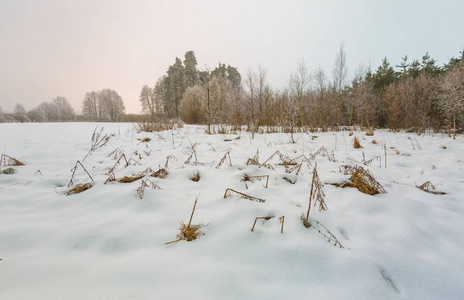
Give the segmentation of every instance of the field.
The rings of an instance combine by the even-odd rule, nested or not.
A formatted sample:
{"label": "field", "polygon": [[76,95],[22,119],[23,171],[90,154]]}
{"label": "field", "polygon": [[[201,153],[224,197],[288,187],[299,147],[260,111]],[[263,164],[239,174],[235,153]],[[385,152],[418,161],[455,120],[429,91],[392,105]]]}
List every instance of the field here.
{"label": "field", "polygon": [[[0,179],[0,299],[377,299],[460,299],[464,293],[464,144],[462,135],[454,139],[440,134],[393,133],[377,129],[372,137],[363,132],[298,133],[292,145],[289,134],[256,134],[254,139],[245,131],[220,135],[206,135],[201,126],[186,126],[182,129],[150,133],[137,131],[133,124],[50,123],[46,124],[0,124],[0,151],[3,155],[0,172]],[[372,195],[362,193],[354,181],[355,167],[370,172],[373,181],[362,183],[368,186],[378,183],[379,193]],[[195,240],[180,233],[181,225],[199,235]],[[312,193],[312,204],[307,223],[308,202]],[[362,148],[353,147],[356,136]]]}

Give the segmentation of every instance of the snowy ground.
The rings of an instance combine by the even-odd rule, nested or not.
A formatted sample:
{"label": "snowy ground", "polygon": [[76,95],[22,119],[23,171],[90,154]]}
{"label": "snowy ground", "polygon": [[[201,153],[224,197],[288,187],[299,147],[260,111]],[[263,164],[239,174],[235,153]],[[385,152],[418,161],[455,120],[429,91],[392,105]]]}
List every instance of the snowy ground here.
{"label": "snowy ground", "polygon": [[[92,123],[57,123],[53,124],[0,124],[0,152],[16,158],[26,164],[15,168],[16,174],[0,174],[0,299],[360,299],[462,299],[464,292],[464,144],[462,135],[455,140],[439,135],[418,136],[414,134],[377,131],[372,137],[360,132],[354,133],[361,139],[362,149],[354,149],[348,132],[299,134],[294,145],[287,134],[256,135],[253,141],[245,131],[240,135],[205,135],[203,127],[187,126],[181,130],[156,133],[137,133],[131,124],[102,124],[105,133],[115,134],[107,144],[82,161],[90,148],[90,139],[96,125]],[[334,246],[315,230],[303,226],[300,217],[307,210],[313,168],[304,163],[300,175],[287,174],[284,167],[271,162],[275,170],[244,164],[259,148],[260,164],[277,150],[293,159],[303,153],[308,156],[323,146],[335,155],[336,162],[318,154],[315,159],[326,197],[328,211],[311,210],[310,221],[322,223],[336,236],[345,249]],[[164,179],[148,177],[163,190],[146,188],[143,200],[136,193],[142,179],[131,183],[105,182],[115,161],[109,154],[119,146],[129,160],[141,163],[125,168],[122,162],[115,171],[116,178],[136,174],[150,167],[155,171],[164,166],[168,155],[177,157],[169,161],[169,175]],[[388,193],[369,196],[353,188],[339,188],[330,184],[346,180],[349,176],[340,173],[338,166],[363,160],[379,156],[367,167]],[[94,179],[93,187],[79,194],[63,196],[77,160],[81,161]],[[192,223],[206,225],[200,229],[204,234],[197,241],[165,244],[176,239],[181,221],[188,222],[196,195],[199,198]],[[234,196],[222,198],[227,187],[267,200],[263,204]],[[269,175],[268,189],[259,181],[246,185],[240,180],[245,175]],[[414,186],[429,181],[447,195],[436,195],[424,192]],[[76,172],[75,183],[91,181],[80,166]],[[195,144],[198,164],[184,164],[192,152],[191,144]],[[214,168],[229,149],[232,164]],[[255,217],[275,216],[266,222],[258,221],[254,232],[250,231]],[[285,220],[283,234],[279,218],[284,214]],[[194,182],[189,178],[200,173],[200,181]],[[384,141],[387,145],[387,169],[385,165]],[[146,137],[152,138],[149,142],[138,141]],[[297,181],[293,185],[282,177]]]}

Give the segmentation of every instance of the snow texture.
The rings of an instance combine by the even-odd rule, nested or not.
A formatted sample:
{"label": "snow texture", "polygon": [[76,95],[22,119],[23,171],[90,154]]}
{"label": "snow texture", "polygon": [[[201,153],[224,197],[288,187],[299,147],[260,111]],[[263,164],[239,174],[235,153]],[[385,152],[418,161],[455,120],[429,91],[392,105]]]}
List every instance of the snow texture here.
{"label": "snow texture", "polygon": [[[464,292],[464,171],[464,145],[462,135],[453,140],[443,135],[421,135],[376,131],[373,137],[357,131],[352,137],[346,132],[297,134],[293,145],[288,134],[257,134],[253,140],[248,132],[225,135],[206,135],[202,126],[186,126],[182,129],[155,133],[137,133],[132,124],[100,124],[106,134],[114,134],[105,146],[98,148],[83,161],[91,145],[91,137],[97,123],[51,123],[45,124],[0,124],[0,152],[22,161],[25,166],[13,166],[14,174],[0,174],[0,299],[375,299],[462,299]],[[314,162],[322,182],[328,211],[311,208],[310,220],[313,224],[317,221],[326,226],[345,248],[335,247],[313,228],[304,228],[301,217],[307,210]],[[349,176],[339,172],[339,165],[362,165],[384,186],[387,193],[372,196],[360,193],[356,188],[342,188],[332,185],[347,180]],[[259,151],[259,163],[263,162],[277,150],[292,159],[304,153],[308,157],[323,146],[335,156],[336,162],[318,154],[310,163],[303,162],[299,175],[286,173],[277,156],[271,163],[275,170],[244,163]],[[169,155],[168,176],[164,179],[147,176],[131,183],[107,182],[108,171],[117,161],[108,155],[119,146],[131,164],[127,168],[123,162],[114,171],[115,179],[136,175],[149,167],[155,171],[164,166]],[[188,222],[196,196],[199,200],[191,223],[204,225],[199,229],[205,234],[196,240],[164,244],[177,239],[180,221]],[[79,165],[76,171],[74,184],[91,183],[91,188],[79,194],[63,196],[71,177],[71,171],[78,159],[89,172],[93,182]],[[227,187],[266,200],[262,203],[242,198],[234,193],[223,199]],[[430,194],[415,187],[428,180],[446,195]],[[146,187],[142,200],[137,193],[142,181],[148,178],[162,189]],[[244,183],[241,179],[245,176],[270,175],[267,189],[264,180]],[[215,168],[228,150],[232,166],[225,160],[221,167]],[[256,217],[272,216],[269,220],[258,220],[253,233],[250,229]],[[353,149],[353,137],[357,135],[363,148]],[[192,151],[193,144],[197,158],[185,164]],[[201,177],[197,183],[189,179],[198,173]],[[283,234],[279,219],[285,215]],[[369,166],[362,164],[366,161],[377,156]],[[387,169],[385,165],[384,142],[386,143]],[[11,167],[2,165],[1,171]]]}

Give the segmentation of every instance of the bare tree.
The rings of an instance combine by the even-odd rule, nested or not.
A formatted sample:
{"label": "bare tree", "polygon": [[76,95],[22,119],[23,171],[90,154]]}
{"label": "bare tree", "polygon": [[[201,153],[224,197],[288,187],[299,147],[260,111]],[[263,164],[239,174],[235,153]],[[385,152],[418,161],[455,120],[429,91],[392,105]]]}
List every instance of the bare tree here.
{"label": "bare tree", "polygon": [[26,110],[24,106],[22,104],[18,103],[17,103],[14,109],[14,113],[17,114],[26,114]]}
{"label": "bare tree", "polygon": [[290,78],[289,85],[289,90],[291,95],[298,104],[299,112],[299,118],[298,122],[299,126],[305,126],[305,110],[304,99],[310,87],[311,76],[305,64],[304,60],[301,60],[298,64],[298,68],[297,72],[292,74]]}
{"label": "bare tree", "polygon": [[347,75],[346,52],[345,54],[343,42],[342,43],[336,57],[335,64],[333,71],[333,75],[334,85],[337,97],[337,130],[341,129],[340,128],[341,107],[342,105],[342,95]]}
{"label": "bare tree", "polygon": [[316,103],[316,116],[319,121],[318,123],[322,130],[325,131],[327,130],[327,109],[328,111],[327,104],[328,104],[327,97],[327,79],[324,72],[320,67],[314,71],[315,87],[316,97],[315,95]]}
{"label": "bare tree", "polygon": [[442,79],[440,86],[441,87],[440,102],[442,109],[448,122],[448,123],[452,123],[453,131],[453,139],[457,138],[456,137],[456,132],[457,122],[464,122],[464,61],[462,61],[446,74]]}
{"label": "bare tree", "polygon": [[140,95],[139,100],[142,106],[142,110],[145,112],[149,113],[152,121],[154,121],[155,113],[156,110],[155,105],[155,99],[151,88],[146,85],[144,85],[141,91]]}
{"label": "bare tree", "polygon": [[257,77],[255,73],[252,68],[248,68],[247,72],[244,84],[245,84],[245,89],[246,94],[244,104],[247,121],[248,130],[251,132],[253,139],[256,129],[256,125],[258,124],[256,99],[256,85]]}

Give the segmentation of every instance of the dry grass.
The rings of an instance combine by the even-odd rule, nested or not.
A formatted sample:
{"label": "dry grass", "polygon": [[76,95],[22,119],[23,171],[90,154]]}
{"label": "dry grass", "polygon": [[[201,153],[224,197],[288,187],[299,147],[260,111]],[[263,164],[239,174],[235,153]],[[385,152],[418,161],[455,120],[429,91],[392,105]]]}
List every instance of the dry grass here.
{"label": "dry grass", "polygon": [[362,148],[362,147],[358,138],[358,137],[355,136],[354,138],[353,145],[355,149],[357,149]]}
{"label": "dry grass", "polygon": [[2,154],[0,157],[0,167],[3,163],[3,165],[8,166],[21,166],[25,164],[22,162],[12,157],[5,154]]}
{"label": "dry grass", "polygon": [[198,182],[200,179],[201,178],[199,173],[197,173],[191,177],[190,180],[196,182]]}
{"label": "dry grass", "polygon": [[245,186],[248,190],[248,186],[246,182],[252,182],[257,181],[255,180],[262,181],[263,179],[267,179],[266,180],[264,187],[268,189],[269,175],[262,175],[254,176],[250,176],[246,174],[245,174],[242,179],[241,182],[242,180],[245,184]]}
{"label": "dry grass", "polygon": [[180,231],[178,235],[177,234],[178,239],[170,242],[166,243],[167,244],[175,243],[181,241],[181,240],[192,241],[196,240],[199,236],[205,234],[199,230],[203,226],[199,224],[197,225],[193,225],[191,224],[198,200],[198,197],[196,197],[190,218],[189,222],[187,225],[182,221],[180,225]]}
{"label": "dry grass", "polygon": [[374,130],[372,129],[368,129],[370,130],[366,131],[365,135],[368,136],[374,136]]}
{"label": "dry grass", "polygon": [[89,183],[85,183],[81,184],[78,184],[72,188],[66,191],[65,193],[67,196],[75,194],[78,194],[87,190],[91,188],[93,186]]}
{"label": "dry grass", "polygon": [[281,177],[288,182],[293,185],[294,184],[296,183],[296,178],[290,178],[286,176]]}
{"label": "dry grass", "polygon": [[419,186],[415,186],[418,188],[428,193],[430,193],[438,195],[443,195],[447,193],[437,190],[436,188],[430,181],[426,181],[426,182]]}
{"label": "dry grass", "polygon": [[447,147],[443,145],[439,148],[443,149],[447,149]]}
{"label": "dry grass", "polygon": [[193,241],[197,239],[200,235],[203,235],[203,232],[200,231],[201,225],[190,225],[186,224],[182,221],[180,227],[180,232],[177,236],[179,239],[189,241]]}
{"label": "dry grass", "polygon": [[273,216],[269,216],[271,215],[264,217],[256,217],[252,226],[251,231],[253,232],[258,219],[263,220],[263,224],[266,221],[270,220],[270,219],[275,217]]}
{"label": "dry grass", "polygon": [[347,187],[355,187],[361,192],[369,195],[373,195],[381,193],[386,193],[386,192],[382,185],[378,182],[375,179],[370,173],[370,172],[359,166],[353,170],[353,171],[349,180],[341,184],[335,184],[336,186],[344,188]]}
{"label": "dry grass", "polygon": [[354,132],[353,134],[353,131],[350,131],[349,134],[349,136],[353,136]]}
{"label": "dry grass", "polygon": [[140,139],[140,142],[150,142],[151,140],[151,138],[147,137],[143,137],[145,138]]}
{"label": "dry grass", "polygon": [[166,178],[166,177],[168,174],[167,170],[163,168],[160,168],[159,170],[155,172],[150,175],[152,177],[163,179]]}
{"label": "dry grass", "polygon": [[246,194],[229,188],[227,188],[224,194],[223,198],[225,198],[227,197],[233,193],[237,194],[241,196],[241,198],[247,199],[251,201],[255,201],[258,202],[263,203],[266,201],[263,199],[259,198],[249,195]]}
{"label": "dry grass", "polygon": [[373,139],[372,142],[372,144],[378,144],[377,140]]}
{"label": "dry grass", "polygon": [[165,119],[167,120],[161,120],[158,122],[150,122],[140,123],[135,126],[135,129],[139,132],[158,132],[173,129],[183,128],[183,122],[179,120],[169,120]]}
{"label": "dry grass", "polygon": [[303,224],[306,228],[310,228],[311,226],[311,224],[308,219],[307,220],[304,214],[302,214],[301,219]]}
{"label": "dry grass", "polygon": [[144,177],[143,173],[138,175],[132,176],[124,176],[124,177],[117,180],[118,182],[123,183],[130,183],[140,179]]}

